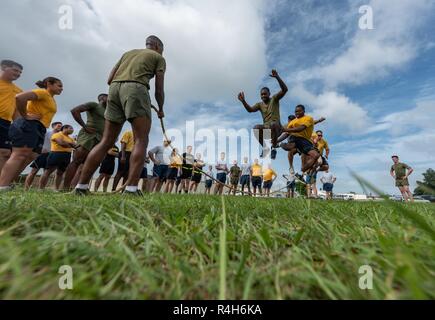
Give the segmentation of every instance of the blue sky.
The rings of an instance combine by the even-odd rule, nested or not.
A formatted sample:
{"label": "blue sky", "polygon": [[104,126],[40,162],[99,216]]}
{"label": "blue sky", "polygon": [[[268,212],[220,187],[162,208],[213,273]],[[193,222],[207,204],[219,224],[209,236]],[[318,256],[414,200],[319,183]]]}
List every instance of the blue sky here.
{"label": "blue sky", "polygon": [[[59,0],[40,2],[36,7],[33,0],[6,1],[2,5],[7,14],[0,22],[1,50],[3,57],[19,60],[26,68],[18,84],[25,90],[32,89],[36,80],[48,75],[58,76],[64,81],[65,91],[58,99],[59,111],[56,121],[73,122],[67,110],[77,105],[95,99],[100,92],[107,91],[106,78],[111,68],[126,50],[142,47],[147,34],[157,34],[165,41],[165,55],[168,65],[166,87],[167,99],[165,120],[167,128],[183,129],[187,120],[194,120],[197,128],[226,129],[250,128],[261,121],[261,114],[247,114],[235,96],[243,90],[251,104],[259,101],[259,89],[266,84],[274,91],[279,90],[276,82],[268,77],[271,69],[276,67],[291,89],[281,104],[282,123],[298,103],[306,104],[309,113],[316,117],[325,116],[328,121],[320,126],[331,146],[331,169],[338,177],[337,192],[362,191],[349,174],[349,167],[387,192],[396,193],[389,171],[391,153],[396,153],[417,170],[411,180],[413,187],[424,171],[435,164],[435,35],[435,2],[428,0],[364,0],[314,1],[254,0],[224,1],[90,0],[85,1]],[[374,30],[360,30],[358,24],[361,14],[357,11],[361,5],[369,5],[373,8]],[[74,19],[73,30],[62,30],[58,28],[59,7],[66,4],[71,7]],[[273,166],[281,174],[289,170],[285,153],[281,152]],[[160,143],[162,138],[158,122],[154,119],[150,147]]]}

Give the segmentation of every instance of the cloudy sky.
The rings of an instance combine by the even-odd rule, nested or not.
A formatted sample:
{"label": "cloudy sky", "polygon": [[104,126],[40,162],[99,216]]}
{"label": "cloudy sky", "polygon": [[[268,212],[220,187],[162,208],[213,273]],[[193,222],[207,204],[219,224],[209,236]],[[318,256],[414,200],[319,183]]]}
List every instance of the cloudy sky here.
{"label": "cloudy sky", "polygon": [[[328,121],[317,128],[324,130],[331,147],[330,167],[338,177],[337,192],[362,191],[349,174],[350,168],[387,192],[396,192],[389,176],[390,156],[396,153],[416,170],[411,180],[413,186],[425,170],[435,164],[435,4],[432,0],[344,0],[330,1],[310,0],[296,1],[228,0],[212,1],[190,0],[79,0],[21,1],[3,0],[0,20],[1,58],[18,60],[26,67],[18,84],[24,89],[32,89],[35,81],[50,75],[63,79],[65,91],[57,100],[60,111],[55,119],[72,123],[68,110],[81,103],[94,100],[98,93],[107,91],[106,81],[109,71],[126,50],[143,47],[146,35],[157,34],[164,42],[168,68],[166,86],[166,127],[184,130],[187,121],[194,120],[196,128],[222,129],[248,129],[261,121],[261,114],[247,114],[236,98],[238,91],[244,90],[249,103],[259,102],[259,89],[266,84],[275,92],[279,86],[267,76],[272,68],[277,68],[291,90],[281,103],[282,123],[299,103],[306,105],[309,113],[316,117],[325,116]],[[368,4],[373,10],[374,30],[360,30],[358,23],[361,16],[359,7]],[[68,4],[72,10],[73,28],[68,30],[59,29],[60,7]],[[273,165],[280,174],[289,170],[285,155],[282,151]],[[154,146],[162,140],[158,122],[154,121],[150,145]]]}

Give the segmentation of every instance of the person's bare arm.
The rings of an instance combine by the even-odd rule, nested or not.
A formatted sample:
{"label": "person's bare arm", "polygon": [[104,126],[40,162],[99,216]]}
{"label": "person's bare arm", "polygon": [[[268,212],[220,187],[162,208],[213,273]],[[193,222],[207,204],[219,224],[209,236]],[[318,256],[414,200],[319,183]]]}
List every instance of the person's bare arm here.
{"label": "person's bare arm", "polygon": [[328,159],[329,158],[330,150],[328,147],[326,150],[326,159]]}
{"label": "person's bare arm", "polygon": [[[30,115],[27,114],[27,102],[30,101],[34,101],[38,99],[38,97],[34,92],[30,91],[22,93],[16,95],[16,112],[18,112],[21,117],[28,119]],[[40,119],[35,119],[38,120]]]}
{"label": "person's bare arm", "polygon": [[114,150],[110,150],[109,149],[108,154],[112,156],[117,157],[119,156],[119,152],[113,151]]}
{"label": "person's bare arm", "polygon": [[278,137],[277,143],[279,143],[283,141],[289,137],[289,134],[285,132],[284,133],[283,132],[279,138]]}
{"label": "person's bare arm", "polygon": [[92,134],[96,132],[96,130],[95,128],[87,127],[81,115],[81,114],[90,110],[91,109],[89,106],[85,105],[81,105],[76,107],[71,110],[71,113],[75,121],[83,128],[86,133]]}
{"label": "person's bare arm", "polygon": [[126,160],[126,148],[127,144],[125,142],[121,142],[121,162],[125,162]]}
{"label": "person's bare arm", "polygon": [[283,98],[286,94],[288,92],[288,88],[284,81],[281,78],[278,73],[274,68],[271,73],[270,77],[275,78],[278,82],[281,89],[281,91],[277,93],[276,97],[277,96],[279,100]]}
{"label": "person's bare arm", "polygon": [[300,125],[300,126],[292,128],[284,128],[284,130],[282,131],[289,133],[294,133],[301,132],[307,128],[305,125]]}
{"label": "person's bare arm", "polygon": [[62,139],[58,138],[52,140],[56,142],[56,143],[62,147],[67,148],[72,148],[70,147],[74,148],[75,147],[75,143],[73,143],[67,142]]}
{"label": "person's bare arm", "polygon": [[326,121],[326,118],[323,117],[319,119],[314,121],[314,125],[316,125],[325,121]]}
{"label": "person's bare arm", "polygon": [[395,177],[395,172],[393,168],[390,170],[390,174],[394,179]]}
{"label": "person's bare arm", "polygon": [[155,98],[157,102],[159,110],[158,115],[160,119],[164,118],[164,103],[165,99],[164,86],[164,79],[165,75],[163,71],[158,71],[157,73],[156,71],[155,88]]}
{"label": "person's bare arm", "polygon": [[407,175],[406,173],[405,178],[407,178],[414,172],[413,168],[409,167],[407,171]]}
{"label": "person's bare arm", "polygon": [[108,78],[108,82],[107,82],[109,86],[110,86],[118,70],[121,63],[122,57],[111,71]]}
{"label": "person's bare arm", "polygon": [[249,113],[253,113],[258,111],[260,109],[257,107],[252,107],[247,103],[245,99],[245,95],[244,92],[240,92],[238,96],[238,100],[242,103],[244,107]]}
{"label": "person's bare arm", "polygon": [[148,155],[149,159],[154,163],[156,162],[156,160],[154,156],[154,153],[150,151],[149,150]]}

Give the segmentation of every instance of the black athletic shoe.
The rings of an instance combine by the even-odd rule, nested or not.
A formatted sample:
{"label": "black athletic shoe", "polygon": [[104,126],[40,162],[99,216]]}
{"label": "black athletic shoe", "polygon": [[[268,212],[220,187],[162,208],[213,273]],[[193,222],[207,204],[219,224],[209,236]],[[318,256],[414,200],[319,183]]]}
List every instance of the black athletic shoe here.
{"label": "black athletic shoe", "polygon": [[77,196],[88,196],[90,193],[91,192],[87,189],[77,189],[77,188],[71,193]]}
{"label": "black athletic shoe", "polygon": [[143,197],[144,195],[141,190],[137,190],[136,192],[132,192],[124,190],[122,193],[124,195],[128,196],[132,196]]}
{"label": "black athletic shoe", "polygon": [[272,149],[271,154],[271,159],[274,160],[276,159],[277,153],[276,149]]}

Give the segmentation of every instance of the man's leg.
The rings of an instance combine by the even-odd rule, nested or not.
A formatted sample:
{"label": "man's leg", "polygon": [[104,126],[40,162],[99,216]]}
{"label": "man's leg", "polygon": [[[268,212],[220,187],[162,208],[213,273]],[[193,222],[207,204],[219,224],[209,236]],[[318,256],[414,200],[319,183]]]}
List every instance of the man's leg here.
{"label": "man's leg", "polygon": [[100,187],[101,183],[105,177],[105,175],[104,174],[100,174],[95,183],[94,188],[94,192],[98,192],[98,191]]}
{"label": "man's leg", "polygon": [[82,147],[78,147],[80,148],[76,149],[73,155],[73,158],[71,162],[68,166],[65,173],[64,185],[64,189],[66,190],[70,190],[72,186],[71,185],[75,175],[80,165],[81,165],[85,162],[87,155],[88,157],[89,152],[88,150]]}
{"label": "man's leg", "polygon": [[26,178],[25,183],[25,190],[29,190],[31,187],[33,183],[34,179],[37,174],[39,170],[39,168],[32,168],[31,171]]}
{"label": "man's leg", "polygon": [[80,178],[78,187],[81,185],[88,185],[93,175],[104,159],[106,157],[108,150],[112,148],[116,141],[119,135],[122,128],[123,124],[116,123],[106,120],[104,132],[102,140],[89,154],[84,164]]}
{"label": "man's leg", "polygon": [[257,125],[253,127],[254,131],[254,136],[255,136],[257,140],[260,144],[262,146],[264,145],[263,138],[263,132],[264,126],[262,125]]}
{"label": "man's leg", "polygon": [[35,155],[32,149],[28,148],[13,148],[11,155],[4,165],[0,175],[0,187],[9,187],[12,183],[20,174],[25,168],[29,162]]}
{"label": "man's leg", "polygon": [[40,181],[39,188],[40,190],[44,190],[45,189],[51,175],[56,169],[57,168],[49,168],[45,169]]}
{"label": "man's leg", "polygon": [[145,160],[145,153],[148,146],[150,127],[151,129],[151,120],[147,116],[134,118],[131,123],[133,132],[135,139],[135,145],[130,157],[129,175],[126,184],[127,188],[130,187],[137,188],[141,173],[143,169]]}
{"label": "man's leg", "polygon": [[306,160],[305,160],[302,168],[302,172],[305,172],[312,168],[316,163],[318,159],[320,156],[319,152],[315,150],[310,150],[306,156]]}
{"label": "man's leg", "polygon": [[406,192],[405,191],[403,186],[397,188],[399,188],[399,192],[400,191],[404,201],[406,202],[408,199],[407,199],[408,197]]}
{"label": "man's leg", "polygon": [[59,170],[56,171],[55,184],[55,190],[59,190],[61,185],[63,176],[64,176],[64,172]]}
{"label": "man's leg", "polygon": [[409,186],[404,186],[403,188],[408,200],[406,201],[410,201],[412,202],[414,201],[413,196],[409,188]]}
{"label": "man's leg", "polygon": [[9,149],[0,149],[0,174],[1,172],[3,167],[11,155],[11,150]]}

